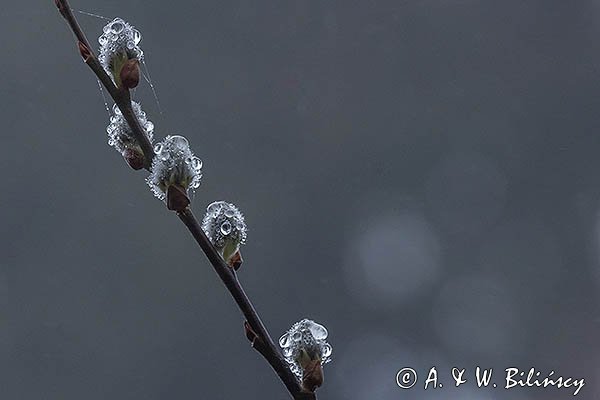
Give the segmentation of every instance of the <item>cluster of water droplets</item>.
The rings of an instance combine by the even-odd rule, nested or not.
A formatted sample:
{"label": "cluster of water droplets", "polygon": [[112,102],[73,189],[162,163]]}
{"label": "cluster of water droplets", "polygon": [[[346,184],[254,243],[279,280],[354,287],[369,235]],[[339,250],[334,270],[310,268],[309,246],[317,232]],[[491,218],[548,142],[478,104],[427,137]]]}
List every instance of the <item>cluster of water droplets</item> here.
{"label": "cluster of water droplets", "polygon": [[243,215],[235,205],[222,201],[217,201],[212,203],[208,206],[202,223],[202,227],[205,233],[213,245],[217,248],[223,248],[228,240],[237,245],[245,243],[247,236],[247,228]]}
{"label": "cluster of water droplets", "polygon": [[140,32],[121,18],[116,18],[103,27],[103,33],[98,40],[100,44],[99,56],[99,60],[104,69],[110,74],[113,60],[116,55],[126,54],[128,59],[137,59],[141,62],[143,59],[143,50],[138,46],[142,38]]}
{"label": "cluster of water droplets", "polygon": [[331,361],[332,346],[325,340],[329,334],[325,327],[309,319],[303,319],[292,326],[279,340],[279,344],[283,350],[283,354],[293,373],[301,380],[303,375],[303,369],[298,360],[303,349],[313,361],[319,357],[321,360],[321,365]]}
{"label": "cluster of water droplets", "polygon": [[163,141],[156,144],[154,148],[155,156],[152,163],[150,176],[147,178],[147,182],[155,196],[161,200],[165,200],[168,186],[173,185],[177,185],[187,190],[193,190],[199,187],[202,176],[202,161],[192,153],[189,147],[189,142],[185,137],[177,135],[169,135]]}
{"label": "cluster of water droplets", "polygon": [[[113,147],[122,154],[128,149],[139,149],[141,152],[141,148],[134,135],[129,125],[125,119],[121,111],[116,104],[113,106],[112,115],[110,118],[110,123],[107,128],[108,138],[108,144]],[[151,143],[153,139],[154,124],[151,121],[147,119],[146,114],[141,108],[140,104],[134,101],[132,101],[132,108],[134,113]]]}

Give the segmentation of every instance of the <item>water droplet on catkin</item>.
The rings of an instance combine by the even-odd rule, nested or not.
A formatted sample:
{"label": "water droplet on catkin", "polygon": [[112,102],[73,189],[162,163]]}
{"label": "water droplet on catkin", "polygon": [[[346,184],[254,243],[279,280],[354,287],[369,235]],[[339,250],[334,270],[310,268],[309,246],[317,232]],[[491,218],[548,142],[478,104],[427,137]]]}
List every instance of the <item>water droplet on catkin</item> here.
{"label": "water droplet on catkin", "polygon": [[222,223],[220,229],[222,234],[224,235],[228,235],[231,233],[232,227],[231,223],[228,221],[226,221]]}

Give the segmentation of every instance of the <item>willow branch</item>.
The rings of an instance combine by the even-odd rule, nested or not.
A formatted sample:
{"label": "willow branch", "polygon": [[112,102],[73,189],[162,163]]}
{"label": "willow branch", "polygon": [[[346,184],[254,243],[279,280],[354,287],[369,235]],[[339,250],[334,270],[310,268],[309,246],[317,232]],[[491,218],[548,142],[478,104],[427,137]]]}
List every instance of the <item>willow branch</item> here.
{"label": "willow branch", "polygon": [[[186,207],[183,211],[176,213],[180,218],[204,253],[236,303],[246,320],[250,331],[256,337],[250,338],[253,346],[265,359],[276,373],[295,400],[316,400],[316,394],[303,391],[300,384],[282,356],[240,283],[234,270],[227,265],[205,234],[190,208]],[[117,87],[100,63],[98,59],[73,13],[67,0],[55,0],[56,5],[77,38],[79,50],[85,62],[104,86],[121,111],[142,149],[145,159],[145,168],[149,170],[154,156],[153,147],[133,111],[129,90]]]}

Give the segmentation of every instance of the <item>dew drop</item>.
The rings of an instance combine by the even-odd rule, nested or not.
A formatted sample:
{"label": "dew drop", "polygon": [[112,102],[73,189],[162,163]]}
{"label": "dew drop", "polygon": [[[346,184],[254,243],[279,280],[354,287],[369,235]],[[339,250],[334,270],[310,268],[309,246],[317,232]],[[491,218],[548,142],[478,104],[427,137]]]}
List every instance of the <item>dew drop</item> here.
{"label": "dew drop", "polygon": [[100,45],[103,46],[107,44],[108,40],[104,35],[101,35],[98,39]]}
{"label": "dew drop", "polygon": [[154,128],[154,124],[150,121],[147,121],[145,124],[145,128],[146,132],[153,132]]}
{"label": "dew drop", "polygon": [[192,160],[192,167],[197,171],[198,171],[202,169],[202,162],[199,158],[195,157]]}
{"label": "dew drop", "polygon": [[328,333],[325,327],[315,322],[311,321],[307,323],[307,325],[313,337],[317,340],[323,340],[327,338],[328,334]]}
{"label": "dew drop", "polygon": [[230,209],[227,209],[224,213],[226,217],[230,218],[234,216],[235,214],[234,210]]}
{"label": "dew drop", "polygon": [[297,331],[292,334],[292,340],[294,340],[296,342],[300,341],[302,338],[302,333],[299,331]]}
{"label": "dew drop", "polygon": [[164,146],[163,145],[162,143],[159,143],[154,146],[154,152],[157,154],[161,153],[161,150],[162,152]]}
{"label": "dew drop", "polygon": [[322,345],[321,352],[322,353],[321,355],[323,359],[327,358],[331,355],[332,351],[332,346],[327,343],[326,343]]}
{"label": "dew drop", "polygon": [[293,352],[293,348],[291,347],[287,347],[283,349],[283,353],[285,357],[291,357]]}
{"label": "dew drop", "polygon": [[173,135],[175,136],[171,136],[171,141],[175,147],[179,147],[181,149],[188,148],[189,144],[188,140],[184,137],[179,135]]}
{"label": "dew drop", "polygon": [[135,45],[139,44],[139,43],[141,40],[141,34],[137,29],[133,29],[133,37]]}
{"label": "dew drop", "polygon": [[123,23],[118,21],[116,21],[111,24],[111,29],[113,33],[118,35],[119,34],[123,31],[125,27]]}
{"label": "dew drop", "polygon": [[289,335],[290,334],[286,333],[280,337],[279,342],[280,347],[285,348],[290,346],[291,344],[289,339]]}
{"label": "dew drop", "polygon": [[230,234],[232,230],[232,226],[230,222],[228,221],[226,221],[221,224],[220,230],[223,235],[228,235]]}

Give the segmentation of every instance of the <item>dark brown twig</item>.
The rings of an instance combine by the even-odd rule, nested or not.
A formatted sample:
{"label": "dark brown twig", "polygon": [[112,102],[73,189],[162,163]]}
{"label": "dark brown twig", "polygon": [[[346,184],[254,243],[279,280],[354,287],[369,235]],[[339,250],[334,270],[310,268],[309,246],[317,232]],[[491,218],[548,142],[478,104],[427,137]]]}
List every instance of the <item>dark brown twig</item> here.
{"label": "dark brown twig", "polygon": [[[295,400],[316,400],[316,394],[303,391],[300,384],[283,358],[242,287],[233,268],[229,267],[206,236],[188,205],[181,207],[170,207],[178,210],[177,215],[186,226],[206,256],[216,272],[234,299],[237,305],[246,319],[246,332],[253,346],[266,360],[277,374]],[[56,5],[62,15],[66,20],[76,37],[80,53],[86,63],[102,83],[121,111],[132,131],[136,139],[140,143],[145,158],[144,167],[149,170],[154,156],[153,147],[140,124],[133,111],[129,90],[117,87],[101,65],[96,55],[74,16],[67,0],[55,0]]]}

